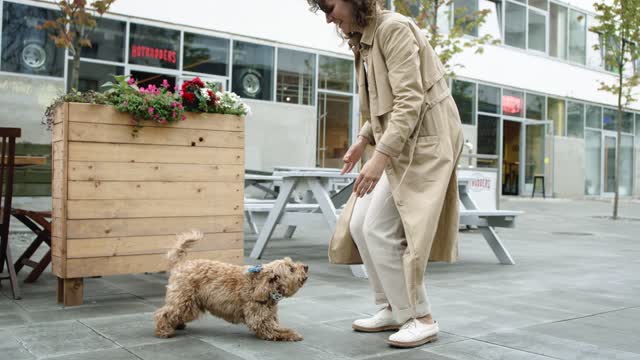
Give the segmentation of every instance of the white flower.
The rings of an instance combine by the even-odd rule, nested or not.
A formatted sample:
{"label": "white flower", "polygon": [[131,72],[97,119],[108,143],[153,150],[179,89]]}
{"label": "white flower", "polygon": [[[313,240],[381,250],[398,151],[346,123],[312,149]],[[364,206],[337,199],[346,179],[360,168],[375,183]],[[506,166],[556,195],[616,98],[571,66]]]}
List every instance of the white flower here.
{"label": "white flower", "polygon": [[201,88],[200,91],[201,95],[208,100],[210,100],[210,97],[208,93],[208,89],[206,88]]}

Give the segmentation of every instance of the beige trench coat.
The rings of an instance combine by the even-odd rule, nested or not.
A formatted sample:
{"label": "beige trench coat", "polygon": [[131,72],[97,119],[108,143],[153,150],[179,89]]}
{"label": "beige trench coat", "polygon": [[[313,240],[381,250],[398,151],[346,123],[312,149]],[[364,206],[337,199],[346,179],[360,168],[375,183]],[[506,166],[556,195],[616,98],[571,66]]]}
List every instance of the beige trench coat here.
{"label": "beige trench coat", "polygon": [[421,286],[428,259],[453,262],[457,258],[458,216],[458,190],[455,170],[462,150],[463,140],[460,118],[446,81],[442,64],[420,29],[408,18],[393,12],[378,10],[374,18],[364,30],[361,37],[351,38],[350,45],[354,51],[359,90],[361,125],[360,135],[366,137],[376,150],[389,155],[391,160],[385,171],[389,179],[394,201],[399,211],[407,240],[407,249],[402,258],[409,296],[415,306],[417,286]]}

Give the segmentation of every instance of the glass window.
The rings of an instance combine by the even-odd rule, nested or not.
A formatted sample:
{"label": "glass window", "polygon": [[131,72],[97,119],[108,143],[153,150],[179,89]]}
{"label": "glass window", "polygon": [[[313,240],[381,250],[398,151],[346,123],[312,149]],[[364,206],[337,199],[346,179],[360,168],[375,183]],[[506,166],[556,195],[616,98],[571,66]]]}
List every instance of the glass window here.
{"label": "glass window", "polygon": [[546,52],[546,15],[541,14],[537,11],[529,10],[528,41],[528,45],[529,49],[538,50],[536,51]]}
{"label": "glass window", "polygon": [[549,38],[549,55],[566,60],[567,36],[567,8],[554,3],[550,3],[550,15]]}
{"label": "glass window", "polygon": [[130,26],[129,63],[134,64],[158,67],[170,69],[178,69],[180,31],[167,29],[131,23]]}
{"label": "glass window", "polygon": [[319,80],[318,87],[323,89],[349,92],[353,92],[353,77],[354,65],[352,60],[330,57],[321,55],[319,58]]}
{"label": "glass window", "polygon": [[584,134],[584,105],[580,103],[568,102],[567,107],[567,136],[579,138],[583,138]]}
{"label": "glass window", "polygon": [[[477,146],[478,144],[477,154],[490,155],[498,155],[498,131],[499,119],[498,117],[483,115],[478,115],[477,136]],[[478,167],[496,167],[496,160],[482,159],[478,159],[477,162]]]}
{"label": "glass window", "polygon": [[462,123],[471,125],[475,124],[475,100],[476,102],[475,93],[475,83],[457,80],[453,80],[452,87],[452,95],[458,108]]}
{"label": "glass window", "polygon": [[526,118],[530,119],[541,120],[545,119],[545,96],[540,95],[536,95],[527,93],[526,96]]}
{"label": "glass window", "polygon": [[633,130],[634,114],[629,112],[625,112],[623,113],[622,124],[622,132],[633,134]]}
{"label": "glass window", "polygon": [[570,10],[569,13],[569,60],[582,64],[585,64],[586,60],[586,14],[578,11]]}
{"label": "glass window", "polygon": [[602,121],[604,131],[605,130],[617,130],[617,110],[608,108],[604,108],[603,111],[603,116]]}
{"label": "glass window", "polygon": [[526,7],[512,2],[507,1],[506,5],[505,44],[525,49],[526,47]]}
{"label": "glass window", "polygon": [[500,88],[484,85],[478,85],[478,111],[482,112],[486,112],[500,114],[500,107],[501,103],[500,98]]}
{"label": "glass window", "polygon": [[590,105],[586,105],[586,126],[591,128],[600,129],[602,128],[602,108],[598,106]]}
{"label": "glass window", "polygon": [[502,111],[504,115],[520,117],[524,117],[524,92],[519,91],[504,89],[502,99]]}
{"label": "glass window", "polygon": [[635,119],[636,117],[635,125],[635,129],[636,141],[640,142],[640,114],[636,114]]}
{"label": "glass window", "polygon": [[91,47],[83,47],[81,51],[81,57],[111,61],[116,62],[124,62],[125,37],[126,27],[126,22],[103,18],[96,18],[97,24],[95,29],[89,37],[91,42]]}
{"label": "glass window", "polygon": [[36,29],[36,26],[41,24],[48,20],[55,20],[59,16],[56,11],[26,5],[4,2],[3,10],[2,35],[2,71],[49,76],[62,77],[64,73],[64,49],[58,49],[45,31]]}
{"label": "glass window", "polygon": [[[485,22],[480,27],[478,31],[479,36],[490,35],[495,39],[502,40],[502,0],[479,0],[479,11],[488,10],[489,12],[485,18]],[[440,16],[439,14],[438,21],[442,18],[448,18],[445,16]],[[448,29],[449,27],[444,28],[439,24],[438,26],[442,29]]]}
{"label": "glass window", "polygon": [[193,72],[225,76],[229,76],[229,62],[230,40],[186,32],[184,34],[184,48],[183,71]]}
{"label": "glass window", "polygon": [[453,0],[454,8],[454,20],[456,24],[460,24],[465,30],[464,33],[473,36],[478,36],[478,30],[477,26],[470,26],[469,23],[474,20],[474,14],[478,9],[478,0]]}
{"label": "glass window", "polygon": [[41,123],[44,111],[54,99],[64,92],[64,79],[15,74],[0,74],[0,127],[15,127],[23,129],[17,145],[16,146],[16,155],[48,156],[48,163],[43,165],[15,168],[13,192],[14,196],[51,196],[51,132]]}
{"label": "glass window", "polygon": [[[603,68],[603,62],[601,49],[595,50],[593,45],[600,45],[600,34],[594,32],[588,31],[586,37],[586,65],[598,68]],[[596,25],[597,23],[594,16],[589,15],[587,19],[587,29],[588,29]]]}
{"label": "glass window", "polygon": [[628,135],[622,135],[620,149],[620,171],[619,194],[623,196],[628,196],[632,195],[633,189],[633,154],[634,150],[633,145],[633,137]]}
{"label": "glass window", "polygon": [[162,87],[163,80],[167,80],[170,86],[170,90],[174,88],[176,84],[176,78],[170,75],[155,73],[146,72],[140,71],[131,71],[131,77],[137,81],[138,86],[145,87],[145,88],[152,84],[158,87]]}
{"label": "glass window", "polygon": [[548,97],[547,100],[547,118],[553,121],[554,127],[554,136],[565,136],[565,100]]}
{"label": "glass window", "polygon": [[274,57],[274,47],[238,41],[234,42],[233,59],[232,90],[242,97],[253,99],[272,100]]}
{"label": "glass window", "polygon": [[[114,82],[114,75],[120,75],[124,74],[124,67],[120,66],[101,64],[83,61],[80,62],[79,86],[77,90],[82,91],[86,91],[90,90],[97,91],[103,91],[102,85],[107,82]],[[70,85],[70,80],[71,73],[69,70],[67,76],[69,87]],[[68,67],[71,68],[73,61],[69,61]]]}
{"label": "glass window", "polygon": [[316,59],[314,54],[285,49],[278,49],[278,57],[277,88],[276,101],[283,102],[306,105],[313,105],[315,82],[315,71]]}
{"label": "glass window", "polygon": [[548,7],[548,3],[547,0],[529,0],[529,6],[531,6],[542,10],[547,11]]}
{"label": "glass window", "polygon": [[585,171],[585,195],[600,195],[601,189],[601,165],[602,147],[601,142],[602,138],[601,131],[585,129],[585,162],[586,166]]}

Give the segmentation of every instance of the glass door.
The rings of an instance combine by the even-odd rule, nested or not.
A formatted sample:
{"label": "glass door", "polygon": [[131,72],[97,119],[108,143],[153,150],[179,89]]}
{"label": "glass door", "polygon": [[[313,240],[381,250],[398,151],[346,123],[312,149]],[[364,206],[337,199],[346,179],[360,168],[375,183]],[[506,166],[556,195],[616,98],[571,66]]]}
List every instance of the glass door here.
{"label": "glass door", "polygon": [[317,151],[316,166],[330,168],[342,168],[343,164],[343,157],[348,149],[351,142],[351,125],[352,103],[353,97],[330,93],[318,92],[317,135]]}
{"label": "glass door", "polygon": [[615,174],[617,154],[616,152],[617,134],[614,132],[603,131],[603,158],[602,162],[603,172],[602,170],[603,178],[603,194],[613,195],[615,191]]}
{"label": "glass door", "polygon": [[[534,183],[534,177],[543,175],[545,183],[548,178],[545,164],[546,154],[546,126],[552,126],[545,121],[527,121],[524,133],[524,150],[522,162],[524,163],[524,172],[522,188],[524,194],[532,194]],[[540,179],[538,181],[538,191],[541,191]],[[544,189],[549,189],[546,185]]]}

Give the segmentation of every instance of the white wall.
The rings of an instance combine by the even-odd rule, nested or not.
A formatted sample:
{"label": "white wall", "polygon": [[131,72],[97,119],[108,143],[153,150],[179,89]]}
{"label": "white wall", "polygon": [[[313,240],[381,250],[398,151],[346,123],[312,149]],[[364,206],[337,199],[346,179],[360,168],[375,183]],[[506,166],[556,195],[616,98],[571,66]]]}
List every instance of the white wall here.
{"label": "white wall", "polygon": [[117,0],[109,11],[118,14],[163,21],[175,24],[207,29],[289,44],[339,53],[350,54],[347,44],[338,37],[334,26],[326,24],[324,14],[320,11],[316,14],[310,13],[306,0],[188,0],[184,1],[166,0]]}
{"label": "white wall", "polygon": [[314,107],[288,104],[246,100],[251,109],[252,114],[246,118],[245,157],[245,165],[246,169],[271,171],[274,166],[282,165],[289,166],[301,166],[308,167],[315,166],[316,132],[316,115]]}
{"label": "white wall", "polygon": [[553,187],[554,196],[563,197],[584,197],[585,172],[584,165],[584,140],[582,139],[563,137],[554,137],[554,189]]}

